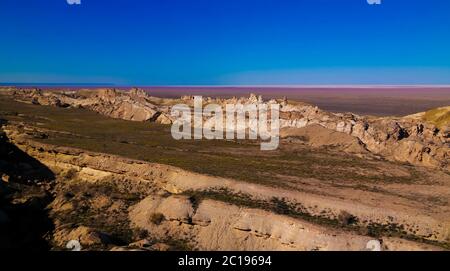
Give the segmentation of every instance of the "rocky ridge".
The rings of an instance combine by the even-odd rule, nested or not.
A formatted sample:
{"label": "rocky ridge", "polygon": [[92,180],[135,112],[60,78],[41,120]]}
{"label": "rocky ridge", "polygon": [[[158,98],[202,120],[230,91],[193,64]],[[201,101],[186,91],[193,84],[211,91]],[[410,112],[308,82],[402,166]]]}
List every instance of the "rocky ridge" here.
{"label": "rocky ridge", "polygon": [[[413,117],[409,116],[401,118],[389,117],[379,118],[348,113],[332,113],[324,111],[315,106],[303,103],[293,102],[288,102],[287,99],[265,101],[261,96],[253,94],[248,97],[226,99],[216,98],[205,98],[204,103],[215,103],[223,106],[227,104],[247,104],[276,103],[280,104],[280,128],[289,130],[288,137],[295,137],[297,129],[316,126],[320,126],[328,130],[346,134],[354,138],[359,146],[355,148],[355,143],[351,150],[359,149],[365,150],[373,154],[393,161],[406,162],[410,164],[450,170],[450,132],[448,128],[449,123],[440,123],[440,127],[419,117]],[[144,91],[136,88],[127,92],[113,89],[83,90],[75,92],[30,90],[10,90],[13,97],[17,100],[42,105],[50,105],[64,107],[79,107],[88,109],[110,117],[136,121],[152,121],[164,124],[170,124],[174,121],[170,114],[170,104],[181,102],[193,106],[193,96],[184,96],[167,104],[158,104]],[[297,134],[303,132],[298,130]],[[244,129],[248,127],[240,127]]]}
{"label": "rocky ridge", "polygon": [[[399,198],[396,200],[402,203],[390,210],[386,209],[386,205],[375,206],[369,201],[357,204],[353,201],[327,197],[294,191],[289,191],[239,182],[233,180],[191,173],[174,167],[134,160],[106,154],[90,152],[72,148],[60,147],[35,142],[15,126],[5,126],[6,135],[13,144],[50,169],[57,175],[67,176],[67,183],[74,177],[80,183],[117,186],[128,193],[140,193],[144,199],[132,207],[128,215],[133,228],[146,230],[159,238],[170,236],[189,240],[190,245],[198,249],[215,249],[222,250],[239,249],[296,250],[365,250],[364,246],[371,237],[352,232],[336,230],[313,224],[303,220],[262,210],[209,199],[198,201],[188,194],[193,191],[205,192],[216,191],[226,195],[230,192],[237,195],[252,195],[251,202],[269,202],[275,197],[283,199],[284,205],[300,204],[302,211],[314,216],[320,217],[327,213],[326,221],[334,221],[344,214],[348,214],[345,223],[350,223],[350,217],[354,217],[358,223],[376,225],[408,225],[404,230],[408,234],[427,240],[447,243],[449,237],[447,217],[425,215],[423,210],[418,213]],[[86,227],[67,229],[67,223],[55,221],[57,241],[60,245],[67,241],[64,236],[78,236],[86,245],[93,244],[97,245],[108,240],[107,235]],[[438,249],[433,246],[381,235],[385,249]],[[55,213],[76,212],[72,196],[59,193],[51,205]],[[113,210],[117,210],[108,199],[99,198],[87,205],[95,208],[105,206]],[[127,215],[127,206],[119,207]],[[373,202],[384,202],[381,198]]]}
{"label": "rocky ridge", "polygon": [[43,91],[39,89],[28,89],[24,90],[16,90],[12,91],[12,95],[19,101],[29,102],[38,105],[65,107],[70,107],[83,108],[97,112],[100,114],[115,118],[133,121],[154,121],[160,123],[167,123],[167,118],[168,108],[159,107],[152,103],[148,94],[142,90],[138,89],[133,89],[128,92],[121,91],[114,89],[100,89],[93,91],[88,90],[72,91]]}

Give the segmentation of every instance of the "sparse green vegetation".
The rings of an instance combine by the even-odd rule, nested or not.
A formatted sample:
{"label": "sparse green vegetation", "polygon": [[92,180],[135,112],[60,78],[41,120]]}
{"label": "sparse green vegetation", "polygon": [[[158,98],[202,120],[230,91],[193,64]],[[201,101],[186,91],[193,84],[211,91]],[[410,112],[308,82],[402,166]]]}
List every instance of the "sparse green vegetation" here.
{"label": "sparse green vegetation", "polygon": [[[330,156],[330,150],[311,149],[298,147],[294,149],[281,145],[279,150],[268,152],[261,152],[257,141],[215,141],[174,140],[170,133],[170,127],[153,123],[133,122],[108,118],[87,110],[71,108],[61,108],[31,105],[7,100],[0,96],[0,118],[16,123],[22,123],[44,130],[46,136],[38,136],[33,140],[56,145],[74,147],[97,152],[109,153],[146,161],[171,165],[199,173],[230,178],[275,187],[294,189],[302,189],[296,183],[303,178],[316,179],[336,187],[343,186],[366,191],[372,191],[389,194],[377,188],[375,184],[394,183],[409,184],[424,181],[422,173],[411,166],[379,161],[377,162],[394,164],[409,173],[398,176],[387,174],[379,169],[380,165],[373,161],[346,154],[334,152]],[[397,227],[375,225],[361,228],[358,224],[357,218],[349,214],[343,214],[339,217],[331,218],[325,213],[319,216],[312,216],[302,206],[294,205],[282,199],[274,198],[268,202],[255,200],[248,195],[237,195],[223,191],[191,192],[191,200],[196,207],[204,197],[244,206],[269,210],[276,213],[286,215],[329,226],[346,228],[371,235],[376,235],[380,232],[397,232],[393,235],[404,235]],[[105,229],[106,225],[98,225],[89,212],[82,209],[74,217],[67,217],[69,221],[81,221],[87,225],[98,226],[106,231],[114,231],[114,229]],[[140,196],[120,193],[111,190],[103,191],[113,199],[135,202]],[[129,235],[126,224],[117,235],[124,236]],[[65,173],[68,180],[76,176],[76,172],[70,171]],[[163,219],[155,214],[154,221],[159,224]],[[33,135],[34,131],[26,131]]]}
{"label": "sparse green vegetation", "polygon": [[[80,148],[92,151],[109,153],[146,161],[171,165],[199,173],[236,179],[270,186],[297,189],[288,180],[287,175],[299,178],[313,178],[328,182],[355,182],[372,184],[381,182],[398,183],[405,183],[414,182],[420,179],[410,168],[411,175],[399,177],[386,175],[379,171],[376,165],[362,158],[335,152],[331,156],[329,150],[316,150],[312,153],[308,148],[292,150],[287,146],[281,145],[279,150],[268,152],[260,151],[258,141],[195,140],[184,140],[176,141],[171,136],[170,127],[153,123],[134,122],[108,118],[87,110],[72,108],[62,108],[32,105],[7,100],[0,96],[0,107],[3,113],[0,117],[10,121],[23,122],[35,127],[46,130],[46,137],[39,137],[34,140],[52,144]],[[7,113],[19,111],[18,115]]]}
{"label": "sparse green vegetation", "polygon": [[358,234],[379,238],[383,236],[398,237],[442,247],[446,249],[450,249],[450,243],[439,242],[426,239],[433,236],[418,236],[412,233],[406,231],[405,226],[390,222],[382,224],[371,222],[361,221],[355,216],[345,211],[341,212],[337,217],[333,217],[333,215],[323,212],[319,215],[310,214],[304,206],[287,201],[283,198],[273,198],[269,201],[262,200],[253,198],[250,194],[234,193],[227,189],[215,189],[217,190],[197,191],[187,191],[183,194],[187,195],[198,204],[205,199],[210,199],[245,207],[265,210],[274,213],[304,220],[313,223],[337,229],[355,232]]}
{"label": "sparse green vegetation", "polygon": [[267,201],[255,198],[250,195],[241,193],[234,193],[227,189],[221,188],[223,189],[217,189],[202,191],[186,191],[184,194],[189,196],[196,201],[198,205],[203,199],[210,199],[233,204],[238,206],[242,206],[250,208],[261,209],[279,214],[302,219],[311,222],[317,223],[322,225],[335,226],[339,225],[338,219],[328,216],[328,214],[324,213],[320,215],[311,215],[305,207],[298,203],[295,204],[287,201],[283,198],[278,198],[274,197]]}
{"label": "sparse green vegetation", "polygon": [[440,107],[442,108],[438,108],[427,111],[422,118],[424,120],[432,123],[436,125],[438,128],[443,129],[444,127],[448,127],[450,124],[450,107]]}

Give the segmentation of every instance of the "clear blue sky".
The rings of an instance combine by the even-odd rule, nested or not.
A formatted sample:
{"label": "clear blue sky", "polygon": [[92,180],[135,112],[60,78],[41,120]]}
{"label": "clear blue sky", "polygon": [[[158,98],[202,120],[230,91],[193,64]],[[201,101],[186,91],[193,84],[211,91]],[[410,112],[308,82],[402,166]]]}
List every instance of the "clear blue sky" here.
{"label": "clear blue sky", "polygon": [[450,0],[382,0],[382,5],[368,5],[366,0],[111,0],[82,0],[81,5],[68,5],[66,0],[0,0],[0,82],[53,83],[112,83],[126,85],[189,85],[288,84],[450,84]]}

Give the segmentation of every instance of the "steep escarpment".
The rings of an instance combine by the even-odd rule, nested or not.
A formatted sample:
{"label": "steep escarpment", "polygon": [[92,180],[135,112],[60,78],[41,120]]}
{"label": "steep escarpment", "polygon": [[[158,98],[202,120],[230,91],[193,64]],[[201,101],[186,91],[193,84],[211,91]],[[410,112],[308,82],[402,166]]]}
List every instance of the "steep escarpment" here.
{"label": "steep escarpment", "polygon": [[450,166],[448,162],[450,155],[450,137],[447,129],[440,129],[433,124],[425,121],[408,118],[375,118],[358,116],[350,113],[346,114],[334,114],[320,110],[319,108],[311,106],[287,106],[282,109],[281,120],[281,127],[290,128],[302,128],[314,125],[318,125],[327,129],[349,135],[360,141],[360,145],[372,153],[393,160],[410,163],[416,165],[429,166],[449,170]]}
{"label": "steep escarpment", "polygon": [[[285,136],[294,136],[303,134],[302,129],[306,127],[320,127],[326,129],[330,134],[335,132],[347,135],[352,139],[350,145],[345,143],[342,150],[351,153],[359,153],[368,152],[372,154],[389,160],[409,163],[415,165],[437,168],[450,171],[450,136],[448,119],[444,109],[416,115],[424,117],[414,117],[408,116],[403,118],[393,117],[378,118],[366,116],[360,116],[350,113],[332,113],[324,111],[315,106],[297,102],[289,102],[285,99],[265,101],[262,97],[253,94],[248,97],[227,99],[213,98],[205,98],[205,104],[214,103],[224,106],[228,104],[280,104],[280,124],[282,129],[289,129],[288,133],[281,133]],[[170,113],[170,109],[173,104],[180,102],[193,106],[193,96],[184,97],[180,100],[171,100],[161,104],[153,97],[138,89],[134,89],[128,92],[111,89],[99,89],[74,92],[30,90],[16,90],[10,91],[12,97],[16,100],[42,105],[50,105],[62,107],[79,107],[88,109],[110,117],[136,121],[155,121],[159,123],[171,124],[174,120]],[[320,138],[325,133],[309,133],[309,138],[314,146],[340,145],[340,143],[325,141]],[[343,138],[338,133],[328,137],[332,141],[336,138]],[[237,127],[237,129],[245,129],[248,127]]]}
{"label": "steep escarpment", "polygon": [[101,89],[93,91],[83,91],[73,92],[75,91],[60,92],[42,91],[38,89],[32,89],[30,90],[22,90],[12,91],[11,93],[16,100],[32,103],[38,105],[65,107],[70,107],[85,108],[110,117],[133,121],[155,121],[161,123],[167,123],[168,108],[163,106],[158,106],[153,103],[147,93],[138,89],[134,89],[128,92],[119,91],[114,89]]}
{"label": "steep escarpment", "polygon": [[[192,199],[185,196],[171,196],[167,197],[149,196],[134,207],[130,213],[130,218],[133,224],[157,235],[173,235],[180,236],[201,250],[293,250],[300,251],[327,250],[351,250],[358,251],[370,249],[366,244],[374,238],[348,232],[332,229],[304,221],[262,210],[242,207],[214,200],[204,200],[194,206]],[[394,238],[382,237],[380,239],[384,250],[402,249],[415,250],[437,249],[431,246]]]}
{"label": "steep escarpment", "polygon": [[[28,191],[22,196],[16,193],[4,202],[8,205],[39,200],[38,209],[43,211],[43,220],[52,222],[38,236],[46,235],[45,244],[61,250],[70,239],[81,239],[84,247],[94,249],[227,249],[362,250],[368,239],[382,240],[386,249],[428,249],[430,244],[448,249],[450,225],[448,158],[448,132],[423,118],[378,118],[325,112],[312,105],[272,99],[266,103],[279,103],[283,138],[279,151],[255,154],[252,144],[233,143],[190,148],[186,145],[173,143],[168,135],[147,137],[156,133],[155,129],[140,129],[137,121],[131,130],[124,129],[132,123],[102,117],[102,122],[108,122],[112,133],[104,133],[91,127],[88,132],[83,130],[83,121],[101,117],[88,111],[66,107],[81,107],[113,118],[155,121],[170,109],[170,101],[161,102],[137,90],[122,92],[111,90],[68,92],[12,91],[14,99],[38,105],[14,102],[13,108],[26,107],[23,114],[12,109],[1,114],[12,121],[4,126],[6,142],[24,156],[8,163],[16,169],[2,172],[5,180],[28,185],[30,189],[20,186],[17,191]],[[221,99],[206,99],[206,103],[233,103],[258,104],[266,102],[260,97],[253,95],[247,98]],[[68,113],[71,125],[65,126],[66,117],[54,119],[51,112]],[[6,221],[14,215],[4,207],[0,219]],[[158,154],[136,156],[136,149]],[[124,130],[117,138],[114,128],[119,126]],[[192,97],[185,97],[181,100],[192,106]],[[111,144],[112,148],[98,148],[98,144]],[[46,111],[35,118],[33,112]],[[273,218],[262,224],[263,217]],[[48,172],[51,178],[41,178]],[[351,155],[340,155],[341,151]]]}
{"label": "steep escarpment", "polygon": [[[103,178],[101,184],[96,183],[95,175],[99,179],[99,171],[91,172],[87,175],[79,174],[74,163],[69,167],[65,166],[66,161],[62,159],[61,164],[48,166],[39,161],[48,162],[41,156],[36,159],[15,145],[8,135],[2,131],[0,137],[0,249],[25,249],[41,251],[52,250],[65,250],[70,241],[80,243],[83,250],[107,250],[127,245],[148,236],[148,232],[136,230],[129,226],[128,208],[147,195],[149,190],[154,191],[150,186],[143,186],[137,181],[127,182],[122,178]],[[184,249],[179,244],[172,240],[167,244],[163,243],[158,239],[153,239],[154,247],[150,245],[146,250],[177,249]]]}
{"label": "steep escarpment", "polygon": [[[364,244],[370,239],[377,238],[390,245],[385,249],[432,249],[424,244],[429,243],[445,247],[449,239],[448,204],[429,206],[427,201],[421,202],[409,198],[410,195],[420,195],[419,189],[440,191],[439,199],[448,199],[446,182],[437,186],[388,184],[392,194],[374,190],[359,190],[321,186],[320,192],[284,189],[194,173],[170,166],[129,159],[117,156],[64,147],[60,147],[36,142],[13,125],[4,127],[10,143],[58,175],[58,189],[53,190],[55,198],[51,205],[56,227],[53,242],[60,247],[72,237],[82,238],[87,245],[101,246],[148,247],[156,245],[160,248],[182,244],[184,248],[211,249],[261,249],[332,250],[336,249],[365,250]],[[308,180],[304,180],[303,188],[309,187]],[[107,226],[115,224],[115,229]]]}

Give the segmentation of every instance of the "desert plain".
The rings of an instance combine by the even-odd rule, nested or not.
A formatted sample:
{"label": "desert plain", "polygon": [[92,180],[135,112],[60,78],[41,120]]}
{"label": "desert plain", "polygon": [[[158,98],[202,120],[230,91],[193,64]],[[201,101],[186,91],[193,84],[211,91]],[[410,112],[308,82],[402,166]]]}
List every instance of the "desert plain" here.
{"label": "desert plain", "polygon": [[[369,250],[367,244],[374,240],[385,250],[450,250],[450,129],[450,87],[391,87],[251,88],[94,88],[50,88],[2,87],[0,91],[1,144],[0,149],[0,228],[0,247],[5,248],[28,248],[38,250],[65,250],[69,241],[78,239],[84,250],[349,250]],[[204,95],[206,103],[235,104],[279,103],[280,107],[280,147],[273,151],[260,151],[258,140],[174,140],[169,132],[173,119],[170,114],[171,106],[180,103],[192,105],[192,95]]]}

